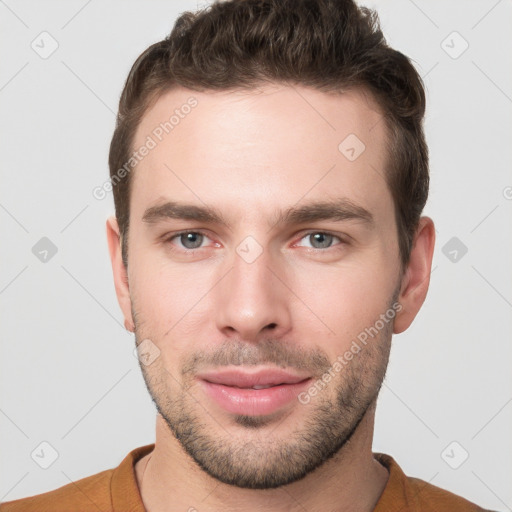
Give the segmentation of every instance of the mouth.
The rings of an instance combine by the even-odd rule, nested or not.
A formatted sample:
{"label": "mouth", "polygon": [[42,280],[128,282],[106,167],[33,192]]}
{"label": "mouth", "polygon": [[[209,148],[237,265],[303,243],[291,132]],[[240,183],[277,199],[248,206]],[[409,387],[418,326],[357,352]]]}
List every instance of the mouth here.
{"label": "mouth", "polygon": [[226,369],[219,371],[203,373],[197,376],[206,394],[210,398],[225,411],[234,414],[256,416],[272,414],[297,399],[298,394],[307,386],[312,379],[309,375],[304,375],[279,369],[271,368],[258,369],[250,372],[238,369]]}

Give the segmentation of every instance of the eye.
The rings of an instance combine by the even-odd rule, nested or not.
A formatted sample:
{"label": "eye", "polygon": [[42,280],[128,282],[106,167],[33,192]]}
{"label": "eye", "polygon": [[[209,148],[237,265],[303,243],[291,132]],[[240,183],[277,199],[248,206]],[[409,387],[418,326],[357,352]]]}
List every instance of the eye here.
{"label": "eye", "polygon": [[311,243],[310,247],[314,249],[328,249],[332,247],[333,240],[337,239],[340,243],[344,242],[339,237],[329,233],[317,231],[318,232],[311,232],[306,234],[301,240],[307,240]]}
{"label": "eye", "polygon": [[[206,234],[199,231],[182,231],[169,236],[166,241],[169,242],[179,250],[187,252],[206,247],[205,242],[210,239]],[[331,233],[319,231],[313,231],[304,235],[296,245],[318,250],[325,250],[344,243],[341,238]],[[304,245],[301,243],[304,239],[311,245]],[[338,243],[334,243],[337,239]]]}
{"label": "eye", "polygon": [[167,241],[172,243],[176,239],[179,243],[178,248],[184,250],[192,250],[196,249],[201,248],[202,244],[207,237],[206,235],[200,232],[194,231],[182,231],[184,232],[177,233],[168,238]]}

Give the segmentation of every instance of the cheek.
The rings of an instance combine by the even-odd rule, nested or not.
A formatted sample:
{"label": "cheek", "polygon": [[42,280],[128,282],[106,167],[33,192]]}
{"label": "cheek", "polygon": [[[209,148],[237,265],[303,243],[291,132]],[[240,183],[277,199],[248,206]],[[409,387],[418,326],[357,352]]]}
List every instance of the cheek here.
{"label": "cheek", "polygon": [[[358,265],[354,264],[336,268],[316,266],[314,273],[308,274],[305,269],[295,275],[294,282],[291,287],[303,302],[299,306],[305,314],[296,317],[302,324],[302,328],[309,331],[317,325],[330,340],[329,346],[336,349],[338,353],[344,349],[359,332],[374,324],[381,314],[387,310],[394,290],[393,276],[378,265]],[[301,326],[295,323],[300,332]]]}
{"label": "cheek", "polygon": [[202,270],[196,266],[174,265],[158,260],[148,260],[143,262],[142,269],[136,269],[134,261],[134,276],[130,284],[130,288],[137,318],[141,324],[141,329],[145,336],[155,338],[155,342],[163,349],[168,344],[172,343],[174,350],[181,350],[180,345],[187,345],[187,337],[197,333],[198,324],[204,321],[208,316],[205,306],[208,302],[207,296],[215,282],[213,268]]}

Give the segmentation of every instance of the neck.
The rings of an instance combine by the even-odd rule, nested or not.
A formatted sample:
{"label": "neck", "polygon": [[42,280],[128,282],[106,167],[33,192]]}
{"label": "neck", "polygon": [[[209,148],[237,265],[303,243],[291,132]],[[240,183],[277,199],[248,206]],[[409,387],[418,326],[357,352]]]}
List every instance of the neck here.
{"label": "neck", "polygon": [[371,450],[375,407],[369,409],[348,443],[332,458],[301,480],[276,489],[260,490],[238,488],[218,481],[200,469],[184,450],[169,430],[161,416],[157,415],[157,423],[155,449],[136,464],[136,475],[143,502],[148,512],[167,512],[171,510],[197,510],[201,512],[234,511],[244,510],[249,512],[270,509],[277,512],[293,512],[307,510],[313,512],[335,511],[340,512],[357,510],[363,512],[372,512],[386,485],[389,476],[387,469],[374,459]]}

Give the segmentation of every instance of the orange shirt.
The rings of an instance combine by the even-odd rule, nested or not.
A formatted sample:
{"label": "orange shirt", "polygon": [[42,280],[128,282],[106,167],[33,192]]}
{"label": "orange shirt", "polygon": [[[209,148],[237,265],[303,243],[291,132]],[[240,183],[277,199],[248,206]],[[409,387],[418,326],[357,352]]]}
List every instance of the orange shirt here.
{"label": "orange shirt", "polygon": [[[134,465],[138,460],[154,449],[154,443],[136,449],[129,453],[117,468],[107,470],[66,485],[55,490],[34,496],[0,504],[0,512],[146,512],[139,491],[136,479]],[[454,494],[419,479],[406,476],[392,457],[386,454],[374,453],[374,457],[387,468],[390,474],[387,484],[373,512],[406,512],[411,511],[420,512],[469,512],[486,511],[476,505]]]}

